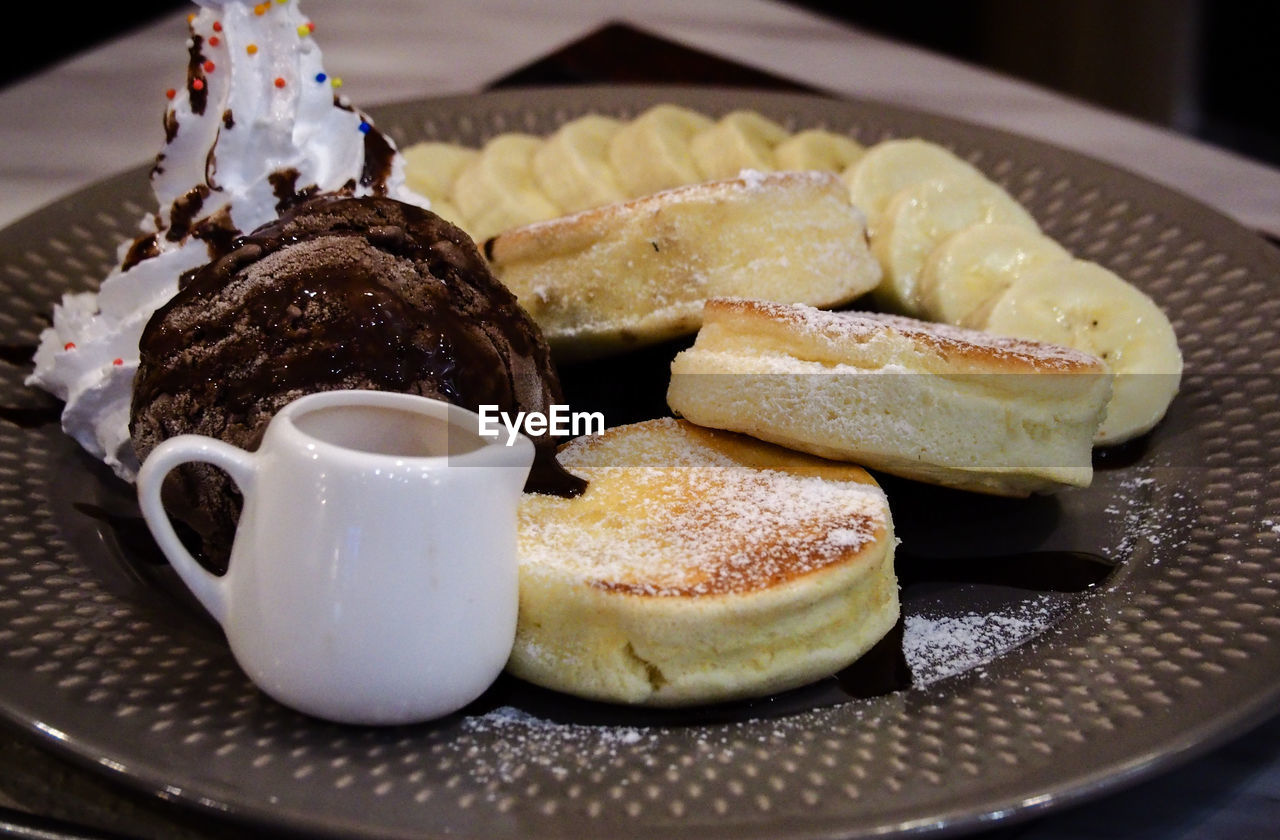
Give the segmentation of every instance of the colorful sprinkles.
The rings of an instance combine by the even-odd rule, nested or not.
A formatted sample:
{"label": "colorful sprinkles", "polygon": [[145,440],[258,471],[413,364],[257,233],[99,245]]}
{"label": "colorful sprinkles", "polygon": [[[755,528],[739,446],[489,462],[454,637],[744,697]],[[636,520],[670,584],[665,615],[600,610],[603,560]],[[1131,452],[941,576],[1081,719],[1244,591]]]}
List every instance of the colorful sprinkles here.
{"label": "colorful sprinkles", "polygon": [[[334,88],[342,88],[343,80],[339,77],[332,77],[324,72],[317,72],[313,80],[319,84],[327,83]],[[310,37],[315,31],[315,24],[309,21],[297,27],[297,33],[300,38]],[[268,0],[256,4],[253,8],[254,14],[260,16],[264,15],[271,9],[272,3]],[[190,90],[200,91],[205,89],[206,83],[203,78],[192,78],[189,83]],[[359,121],[358,130],[363,134],[367,134],[373,130],[372,124],[366,118]],[[199,67],[206,73],[215,73],[216,65],[212,60],[204,60]],[[250,43],[245,46],[245,52],[249,55],[256,55],[259,51],[259,46],[255,43]],[[287,86],[287,79],[279,76],[272,81],[275,87],[281,90]],[[209,46],[218,48],[221,44],[221,39],[216,35],[210,35],[207,40]],[[164,91],[166,99],[174,100],[179,92],[174,88],[169,88]],[[217,33],[221,33],[225,30],[221,21],[213,21],[212,30]],[[77,349],[76,342],[69,341],[64,344],[63,350],[69,352]],[[122,366],[126,363],[123,358],[117,357],[110,362],[114,366]],[[193,24],[197,16],[193,13],[188,16],[188,22]],[[288,0],[274,0],[279,5],[287,4]]]}
{"label": "colorful sprinkles", "polygon": [[[329,77],[325,72],[318,72],[315,77],[316,83],[328,83],[334,88],[341,88],[344,82],[338,77]],[[308,21],[297,26],[298,37],[309,37],[315,30],[315,22]],[[265,0],[253,5],[253,13],[258,16],[265,15],[271,8],[271,0]],[[196,92],[205,89],[205,81],[200,78],[195,78],[190,81],[190,88]],[[201,66],[205,73],[212,73],[216,68],[215,62],[206,59]],[[245,52],[249,55],[255,55],[260,51],[257,43],[250,43],[245,46]],[[281,89],[287,86],[285,77],[276,77],[273,81],[274,87]],[[216,34],[208,37],[208,44],[213,47],[221,45],[221,40]],[[366,121],[362,121],[358,129],[363,133],[368,133],[373,127]],[[214,32],[221,33],[224,28],[221,21],[214,21],[211,26]],[[170,88],[165,91],[165,97],[171,100],[177,96],[177,90]],[[194,23],[197,15],[191,12],[187,17],[188,23]],[[285,5],[289,0],[275,0],[276,4]],[[69,343],[65,349],[73,349],[75,344]],[[114,364],[122,364],[121,360],[117,359]]]}

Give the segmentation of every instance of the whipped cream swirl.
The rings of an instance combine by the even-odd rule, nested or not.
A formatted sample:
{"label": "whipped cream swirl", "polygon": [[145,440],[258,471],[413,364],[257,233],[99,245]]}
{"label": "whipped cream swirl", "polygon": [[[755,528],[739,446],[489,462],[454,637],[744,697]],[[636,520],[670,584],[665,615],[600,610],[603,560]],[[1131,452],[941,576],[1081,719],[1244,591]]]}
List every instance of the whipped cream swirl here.
{"label": "whipped cream swirl", "polygon": [[383,195],[426,207],[429,202],[404,186],[403,162],[392,141],[373,128],[372,121],[337,93],[341,82],[326,73],[311,25],[295,0],[199,0],[201,9],[190,17],[186,85],[168,92],[170,101],[164,113],[165,141],[150,175],[158,209],[141,220],[139,237],[119,247],[119,263],[96,291],[68,294],[54,308],[52,326],[43,332],[28,382],[65,400],[62,429],[126,480],[132,480],[138,467],[128,428],[133,379],[137,369],[139,336],[153,312],[176,293],[181,276],[227,251],[234,238],[276,218],[282,210],[318,194]]}

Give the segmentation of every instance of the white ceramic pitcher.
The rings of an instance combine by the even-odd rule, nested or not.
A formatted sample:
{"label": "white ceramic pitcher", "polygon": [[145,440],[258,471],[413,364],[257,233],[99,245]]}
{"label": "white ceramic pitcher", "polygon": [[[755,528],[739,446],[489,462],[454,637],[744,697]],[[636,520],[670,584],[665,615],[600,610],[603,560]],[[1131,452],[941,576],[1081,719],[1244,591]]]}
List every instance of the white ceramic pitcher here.
{"label": "white ceramic pitcher", "polygon": [[[522,436],[511,445],[478,436],[478,414],[441,401],[405,394],[360,390],[323,392],[297,399],[272,418],[259,449],[252,453],[211,438],[188,434],[166,440],[150,454],[137,477],[141,509],[157,542],[184,581],[223,628],[237,662],[262,690],[289,707],[329,720],[363,724],[395,724],[427,720],[453,712],[479,696],[501,672],[513,644],[517,613],[516,508],[533,456],[533,444]],[[183,547],[162,506],[160,490],[165,473],[188,461],[208,462],[228,472],[245,498],[226,575],[206,571]]]}

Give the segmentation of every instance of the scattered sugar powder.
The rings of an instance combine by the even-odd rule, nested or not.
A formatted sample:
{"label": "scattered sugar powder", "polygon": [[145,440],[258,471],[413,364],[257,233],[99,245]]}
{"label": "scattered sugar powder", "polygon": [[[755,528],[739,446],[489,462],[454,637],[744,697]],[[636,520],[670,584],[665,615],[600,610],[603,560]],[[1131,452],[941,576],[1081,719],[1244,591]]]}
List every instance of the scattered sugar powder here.
{"label": "scattered sugar powder", "polygon": [[1061,610],[1054,607],[1057,602],[1053,596],[1041,595],[1013,606],[992,612],[971,612],[953,616],[907,615],[904,619],[903,652],[911,669],[914,685],[920,687],[985,664],[1034,637],[1053,625],[1061,617]]}
{"label": "scattered sugar powder", "polygon": [[462,748],[464,760],[473,779],[480,782],[512,783],[526,776],[532,768],[538,768],[557,780],[563,780],[573,774],[609,766],[623,753],[660,743],[660,730],[623,726],[593,726],[577,724],[563,724],[545,720],[513,707],[500,707],[482,715],[465,718],[461,723],[463,737],[451,745]]}
{"label": "scattered sugar powder", "polygon": [[1103,553],[1120,561],[1149,556],[1152,564],[1159,564],[1163,556],[1170,556],[1188,541],[1190,525],[1198,519],[1193,498],[1189,492],[1172,485],[1166,485],[1152,476],[1150,468],[1137,467],[1134,473],[1119,483],[1119,490],[1105,509],[1104,513],[1118,518],[1121,530],[1117,542]]}
{"label": "scattered sugar powder", "polygon": [[[514,784],[527,790],[545,778],[561,784],[575,777],[598,777],[601,773],[619,773],[619,788],[636,782],[637,775],[617,772],[638,764],[658,774],[666,766],[679,773],[691,760],[719,770],[744,758],[759,760],[761,750],[792,750],[798,738],[810,738],[816,730],[843,737],[867,719],[868,709],[856,708],[851,711],[835,707],[819,708],[797,715],[768,719],[752,719],[697,726],[600,726],[558,722],[538,717],[513,707],[499,707],[486,713],[462,719],[458,736],[437,744],[434,751],[481,786],[487,799],[502,800]],[[677,753],[672,750],[673,738],[683,744]]]}

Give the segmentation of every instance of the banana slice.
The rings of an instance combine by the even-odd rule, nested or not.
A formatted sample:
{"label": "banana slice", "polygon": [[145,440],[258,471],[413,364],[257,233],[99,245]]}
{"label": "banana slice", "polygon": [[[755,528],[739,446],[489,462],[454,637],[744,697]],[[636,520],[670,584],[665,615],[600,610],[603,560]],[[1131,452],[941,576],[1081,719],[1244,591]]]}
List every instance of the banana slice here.
{"label": "banana slice", "polygon": [[714,125],[714,120],[690,109],[670,104],[659,104],[649,109],[624,125],[609,142],[608,159],[621,187],[630,199],[645,196],[670,188],[698,182],[702,179],[690,150],[690,141],[694,135]]}
{"label": "banana slice", "polygon": [[779,143],[774,149],[774,163],[779,170],[817,170],[842,172],[866,153],[866,147],[846,136],[822,129],[809,129],[797,133]]}
{"label": "banana slice", "polygon": [[917,291],[921,312],[926,319],[979,329],[985,321],[987,311],[1001,292],[1032,266],[1053,260],[1069,260],[1072,256],[1056,242],[1033,228],[1015,224],[976,224],[945,237],[929,254],[919,272]]}
{"label": "banana slice", "polygon": [[407,186],[431,201],[433,211],[438,201],[448,201],[453,184],[461,170],[479,156],[479,151],[473,148],[447,142],[419,142],[405,148],[402,153],[405,165],[404,171]]}
{"label": "banana slice", "polygon": [[478,156],[461,170],[454,182],[450,197],[453,203],[468,221],[468,231],[480,242],[506,229],[562,215],[562,211],[539,190],[531,170],[532,156],[544,142],[543,138],[521,133],[508,133],[495,136],[484,145]]}
{"label": "banana slice", "polygon": [[627,199],[608,160],[608,144],[624,123],[619,120],[602,115],[590,114],[565,123],[534,152],[531,167],[537,184],[548,198],[567,213],[571,213]]}
{"label": "banana slice", "polygon": [[841,175],[849,186],[853,203],[862,210],[868,219],[869,230],[873,232],[880,218],[894,195],[904,188],[920,182],[941,178],[969,178],[982,181],[989,180],[979,170],[938,144],[917,138],[884,141],[874,145]]}
{"label": "banana slice", "polygon": [[959,169],[957,174],[920,182],[900,190],[888,204],[875,231],[871,232],[871,248],[884,270],[884,276],[874,295],[881,304],[901,313],[918,316],[921,312],[918,279],[923,263],[937,244],[951,234],[976,224],[1011,224],[1038,231],[1036,223],[1027,211],[994,182],[974,178]]}
{"label": "banana slice", "polygon": [[1161,309],[1144,293],[1101,265],[1083,260],[1049,261],[1028,269],[997,299],[983,328],[992,333],[1039,340],[1070,346],[1102,358],[1115,374],[1113,395],[1094,443],[1117,444],[1149,431],[1164,415],[1179,386],[1183,362],[1173,328]]}
{"label": "banana slice", "polygon": [[703,180],[722,180],[736,177],[742,170],[775,171],[773,148],[789,137],[789,132],[781,125],[752,110],[737,110],[724,115],[712,126],[694,135],[690,142],[691,154]]}

